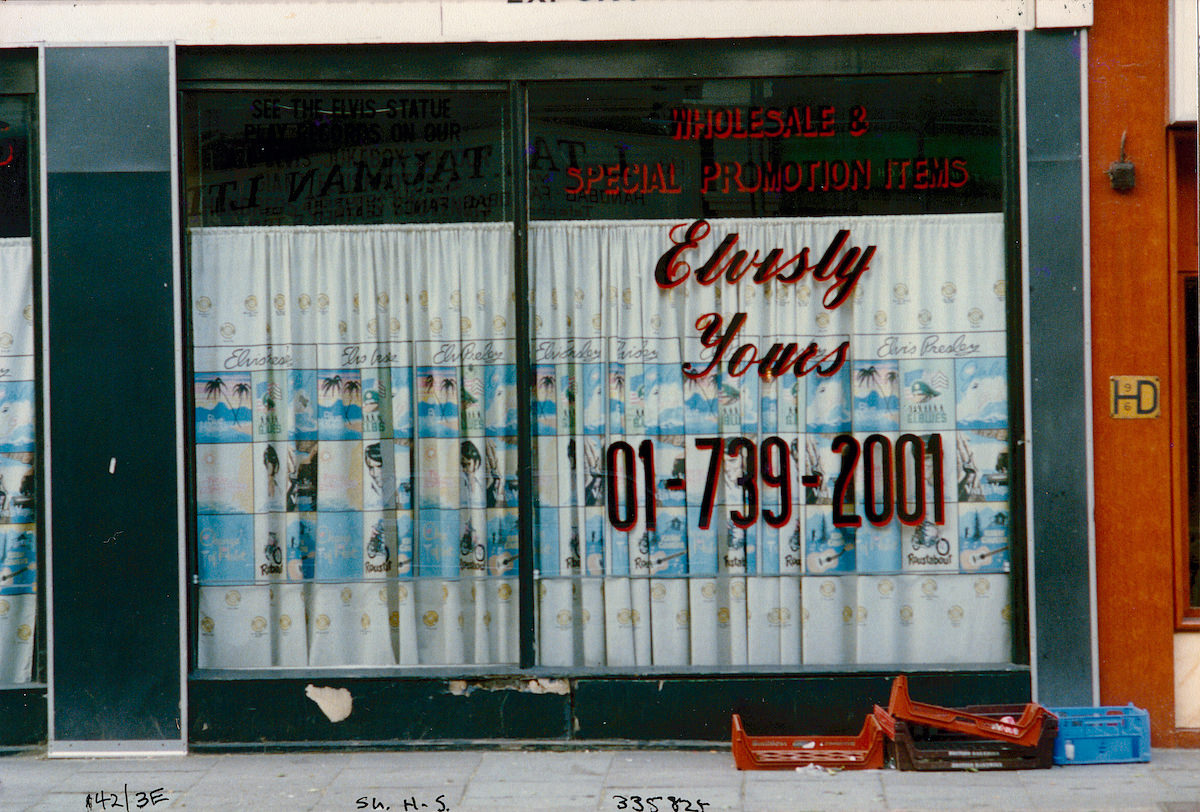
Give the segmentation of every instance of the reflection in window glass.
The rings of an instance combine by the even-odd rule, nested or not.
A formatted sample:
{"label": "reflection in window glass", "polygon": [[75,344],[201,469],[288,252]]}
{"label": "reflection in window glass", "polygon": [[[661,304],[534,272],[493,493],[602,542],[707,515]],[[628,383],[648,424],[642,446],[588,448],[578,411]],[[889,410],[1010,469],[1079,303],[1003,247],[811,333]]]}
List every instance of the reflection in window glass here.
{"label": "reflection in window glass", "polygon": [[1009,423],[1005,235],[1001,195],[1000,92],[995,76],[809,79],[539,86],[530,95],[531,256],[540,656],[544,665],[649,666],[905,664],[1008,661],[1011,655]]}
{"label": "reflection in window glass", "polygon": [[199,666],[208,667],[469,664],[511,663],[517,660],[514,309],[511,226],[507,222],[504,95],[491,93],[386,91],[334,92],[196,93],[185,104],[194,358]]}

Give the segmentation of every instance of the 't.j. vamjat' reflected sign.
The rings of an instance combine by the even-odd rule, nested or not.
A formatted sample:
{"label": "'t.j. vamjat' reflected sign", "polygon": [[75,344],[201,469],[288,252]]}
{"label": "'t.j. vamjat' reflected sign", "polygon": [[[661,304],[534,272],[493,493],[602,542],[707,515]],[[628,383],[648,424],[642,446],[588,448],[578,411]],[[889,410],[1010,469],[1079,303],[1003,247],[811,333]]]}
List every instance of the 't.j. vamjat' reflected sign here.
{"label": "'t.j. vamjat' reflected sign", "polygon": [[192,96],[186,115],[196,121],[201,167],[198,178],[187,189],[188,214],[193,225],[272,225],[490,221],[504,214],[505,147],[502,135],[502,109],[493,94],[411,92],[322,94],[287,91],[272,95],[243,93]]}

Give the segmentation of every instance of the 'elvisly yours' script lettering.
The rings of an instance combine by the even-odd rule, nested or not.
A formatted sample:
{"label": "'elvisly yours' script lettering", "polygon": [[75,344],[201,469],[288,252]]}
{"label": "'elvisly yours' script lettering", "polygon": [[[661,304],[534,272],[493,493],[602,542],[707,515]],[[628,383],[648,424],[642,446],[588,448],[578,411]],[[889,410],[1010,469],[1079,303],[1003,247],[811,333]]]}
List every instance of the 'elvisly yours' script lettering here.
{"label": "'elvisly yours' script lettering", "polygon": [[[873,244],[862,249],[847,245],[851,234],[848,229],[839,230],[815,265],[810,265],[811,247],[804,247],[787,259],[783,248],[772,248],[764,253],[736,248],[740,236],[736,232],[726,235],[703,263],[694,269],[683,257],[698,248],[711,232],[710,224],[702,218],[690,224],[678,224],[669,233],[671,246],[659,259],[655,269],[655,281],[660,288],[671,289],[692,278],[699,284],[709,286],[723,279],[729,284],[737,284],[745,279],[760,286],[776,279],[781,284],[795,284],[810,274],[815,281],[829,283],[821,303],[831,311],[846,302],[869,265],[877,249]],[[791,368],[798,377],[814,372],[821,376],[832,376],[846,363],[850,346],[847,340],[825,354],[815,341],[802,350],[796,343],[775,343],[761,356],[757,345],[745,343],[732,350],[736,336],[748,319],[745,313],[736,313],[724,329],[724,318],[716,312],[700,315],[695,325],[701,334],[701,343],[714,351],[707,366],[700,370],[688,362],[682,370],[690,379],[703,377],[718,369],[725,361],[728,374],[739,378],[757,364],[759,377],[769,380],[787,373]],[[687,226],[681,240],[676,234]]]}

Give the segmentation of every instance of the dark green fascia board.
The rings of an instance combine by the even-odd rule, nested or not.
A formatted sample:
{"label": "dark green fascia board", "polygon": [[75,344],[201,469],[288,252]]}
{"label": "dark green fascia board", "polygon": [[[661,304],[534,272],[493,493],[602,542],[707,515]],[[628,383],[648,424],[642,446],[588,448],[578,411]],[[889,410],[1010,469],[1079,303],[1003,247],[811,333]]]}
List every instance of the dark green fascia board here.
{"label": "dark green fascia board", "polygon": [[187,46],[178,48],[178,81],[183,85],[290,82],[529,81],[576,79],[671,79],[695,77],[885,74],[1012,70],[1015,64],[1015,36],[1011,31],[992,34],[787,38],[595,42],[486,43],[375,45],[257,46]]}
{"label": "dark green fascia board", "polygon": [[35,94],[38,88],[37,50],[33,48],[20,48],[8,49],[0,48],[0,94]]}

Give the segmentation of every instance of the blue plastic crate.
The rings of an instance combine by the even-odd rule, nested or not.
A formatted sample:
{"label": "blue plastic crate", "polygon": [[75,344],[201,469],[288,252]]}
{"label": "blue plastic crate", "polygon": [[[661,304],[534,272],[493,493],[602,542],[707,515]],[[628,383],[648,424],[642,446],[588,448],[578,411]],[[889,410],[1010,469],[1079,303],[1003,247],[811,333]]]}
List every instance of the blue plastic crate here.
{"label": "blue plastic crate", "polygon": [[1054,763],[1058,765],[1083,764],[1096,764],[1150,761],[1150,728],[1148,712],[1131,704],[1123,707],[1095,707],[1049,708],[1059,719],[1054,751]]}

